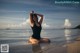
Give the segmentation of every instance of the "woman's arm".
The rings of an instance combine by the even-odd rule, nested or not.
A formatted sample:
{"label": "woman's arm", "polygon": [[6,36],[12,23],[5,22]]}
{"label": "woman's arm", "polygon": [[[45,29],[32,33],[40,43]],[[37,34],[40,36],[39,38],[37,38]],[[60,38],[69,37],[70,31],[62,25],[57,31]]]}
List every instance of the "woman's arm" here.
{"label": "woman's arm", "polygon": [[30,25],[33,26],[34,22],[32,17],[32,13],[30,13]]}
{"label": "woman's arm", "polygon": [[36,14],[41,17],[39,23],[42,24],[43,20],[43,15],[41,14]]}

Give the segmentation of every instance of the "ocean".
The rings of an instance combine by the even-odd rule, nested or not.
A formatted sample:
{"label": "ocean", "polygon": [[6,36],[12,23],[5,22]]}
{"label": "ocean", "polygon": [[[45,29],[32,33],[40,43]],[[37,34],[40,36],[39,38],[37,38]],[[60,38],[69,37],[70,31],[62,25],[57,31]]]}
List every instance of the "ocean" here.
{"label": "ocean", "polygon": [[[29,44],[28,43],[27,41],[32,34],[32,30],[28,29],[29,30],[25,29],[12,29],[8,30],[0,30],[0,44],[8,44],[10,48],[10,52],[13,53],[14,53],[15,50],[16,53],[20,51],[25,53],[28,52],[28,53],[32,53],[33,52],[32,49],[35,50],[32,48],[34,47]],[[58,45],[64,45],[64,44],[73,42],[76,38],[80,36],[80,29],[43,29],[41,32],[41,37],[44,38],[45,37],[50,39],[51,41],[51,43],[50,44],[55,46]],[[48,45],[43,44],[45,45],[41,45],[43,46],[42,49],[45,48],[47,47],[44,47]],[[20,49],[23,48],[22,50]],[[22,47],[22,45],[23,45],[23,46]],[[16,47],[17,47],[17,48],[16,49]],[[26,51],[27,52],[25,52],[25,51]]]}
{"label": "ocean", "polygon": [[[80,35],[80,32],[79,34],[80,30],[78,29],[43,29],[41,32],[41,36],[42,38],[46,37],[52,40],[53,42],[53,40],[55,41],[59,41],[62,40],[60,41],[67,40],[72,40]],[[32,34],[32,30],[28,29],[29,30],[25,29],[27,30],[23,29],[12,29],[8,30],[0,30],[0,44],[6,43],[9,44],[11,44],[9,43],[13,41],[14,43],[17,42],[13,40],[26,40],[27,41]],[[7,43],[7,41],[8,41],[8,42]]]}

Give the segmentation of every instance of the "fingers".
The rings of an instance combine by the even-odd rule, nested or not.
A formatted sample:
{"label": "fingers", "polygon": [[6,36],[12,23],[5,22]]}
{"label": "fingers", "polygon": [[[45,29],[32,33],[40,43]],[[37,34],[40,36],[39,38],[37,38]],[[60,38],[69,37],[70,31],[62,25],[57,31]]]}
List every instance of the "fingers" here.
{"label": "fingers", "polygon": [[34,13],[33,9],[30,13],[30,14],[34,14]]}
{"label": "fingers", "polygon": [[34,11],[31,12],[34,13]]}

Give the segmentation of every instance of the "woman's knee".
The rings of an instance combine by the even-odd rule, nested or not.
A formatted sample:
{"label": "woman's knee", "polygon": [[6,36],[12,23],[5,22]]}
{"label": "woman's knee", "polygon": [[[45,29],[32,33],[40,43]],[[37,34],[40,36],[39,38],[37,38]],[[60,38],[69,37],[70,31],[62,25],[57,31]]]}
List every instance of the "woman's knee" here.
{"label": "woman's knee", "polygon": [[46,43],[50,43],[50,40],[47,38],[41,38],[41,40],[39,41]]}
{"label": "woman's knee", "polygon": [[33,44],[38,44],[39,42],[37,39],[31,38],[28,40]]}

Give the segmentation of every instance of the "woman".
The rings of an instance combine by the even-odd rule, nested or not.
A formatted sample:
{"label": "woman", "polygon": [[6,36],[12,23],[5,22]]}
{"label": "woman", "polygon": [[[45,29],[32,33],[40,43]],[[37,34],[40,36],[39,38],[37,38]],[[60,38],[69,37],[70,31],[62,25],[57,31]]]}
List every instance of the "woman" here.
{"label": "woman", "polygon": [[[50,42],[50,40],[46,38],[41,38],[40,34],[42,29],[42,25],[41,27],[43,20],[43,15],[35,13],[34,12],[33,10],[30,14],[30,25],[32,29],[33,33],[33,34],[29,39],[29,43],[30,41],[33,45],[34,44],[42,42]],[[38,16],[40,16],[41,17],[39,21],[38,20]]]}

